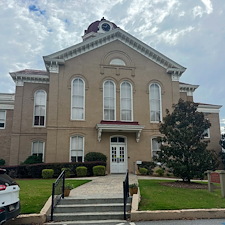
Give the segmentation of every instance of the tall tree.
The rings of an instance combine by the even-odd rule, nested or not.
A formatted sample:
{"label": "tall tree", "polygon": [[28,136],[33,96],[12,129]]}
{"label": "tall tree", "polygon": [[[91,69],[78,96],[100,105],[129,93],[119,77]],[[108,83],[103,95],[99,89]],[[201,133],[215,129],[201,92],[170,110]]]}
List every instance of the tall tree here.
{"label": "tall tree", "polygon": [[205,133],[211,125],[209,121],[204,118],[204,114],[197,111],[198,104],[191,102],[186,102],[180,99],[178,104],[174,105],[174,110],[171,114],[167,109],[167,114],[165,118],[164,117],[164,122],[160,124],[160,131],[164,136],[158,141],[161,142],[161,151],[159,152],[157,160],[167,167],[167,168],[171,169],[174,175],[183,179],[183,181],[189,182],[193,178],[203,178],[205,171],[213,169],[217,166],[217,158],[214,151],[210,151],[206,149],[208,142],[204,139]]}
{"label": "tall tree", "polygon": [[222,148],[220,154],[221,160],[223,164],[224,169],[225,167],[225,134],[222,134],[221,137],[220,144]]}

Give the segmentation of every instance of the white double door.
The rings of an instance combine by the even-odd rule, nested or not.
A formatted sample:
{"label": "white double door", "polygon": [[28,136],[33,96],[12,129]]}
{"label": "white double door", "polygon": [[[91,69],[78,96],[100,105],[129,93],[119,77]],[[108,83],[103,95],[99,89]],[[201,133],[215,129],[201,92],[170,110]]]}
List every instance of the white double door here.
{"label": "white double door", "polygon": [[111,173],[126,173],[127,169],[127,161],[126,148],[126,144],[124,143],[116,144],[112,144],[111,142],[111,162],[110,167]]}

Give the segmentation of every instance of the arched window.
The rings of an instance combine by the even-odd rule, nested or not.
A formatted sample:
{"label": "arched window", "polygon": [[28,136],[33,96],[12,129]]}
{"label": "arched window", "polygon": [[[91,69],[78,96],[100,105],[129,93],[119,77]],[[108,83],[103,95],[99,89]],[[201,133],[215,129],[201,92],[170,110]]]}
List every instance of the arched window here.
{"label": "arched window", "polygon": [[103,87],[103,102],[104,118],[102,119],[107,120],[116,120],[116,115],[115,117],[116,109],[116,92],[115,85],[113,81],[108,80],[104,82]]}
{"label": "arched window", "polygon": [[160,146],[161,148],[161,143],[158,142],[157,138],[152,138],[152,158],[155,157],[157,157],[159,152],[160,150],[161,152]]}
{"label": "arched window", "polygon": [[45,143],[42,141],[36,141],[32,142],[32,153],[30,154],[37,156],[39,156],[42,160],[43,163],[44,161],[44,151]]}
{"label": "arched window", "polygon": [[133,105],[132,86],[129,82],[125,81],[121,83],[120,98],[120,116],[122,121],[132,121],[133,119]]}
{"label": "arched window", "polygon": [[150,110],[150,121],[153,122],[160,122],[162,119],[162,114],[161,97],[161,87],[156,83],[152,83],[151,85],[150,83],[149,90],[150,88],[149,92]]}
{"label": "arched window", "polygon": [[0,110],[0,129],[5,129],[6,125],[6,110]]}
{"label": "arched window", "polygon": [[71,119],[74,120],[84,120],[85,110],[85,83],[82,78],[77,78],[72,81],[71,98]]}
{"label": "arched window", "polygon": [[123,65],[121,66],[126,66],[125,62],[122,60],[118,58],[115,58],[110,61],[110,65],[121,65],[119,66]]}
{"label": "arched window", "polygon": [[80,136],[74,136],[70,138],[70,161],[73,162],[81,162],[83,161],[84,151],[84,137]]}
{"label": "arched window", "polygon": [[45,91],[43,90],[39,90],[35,92],[34,97],[34,126],[45,126],[46,116],[46,105],[47,95]]}

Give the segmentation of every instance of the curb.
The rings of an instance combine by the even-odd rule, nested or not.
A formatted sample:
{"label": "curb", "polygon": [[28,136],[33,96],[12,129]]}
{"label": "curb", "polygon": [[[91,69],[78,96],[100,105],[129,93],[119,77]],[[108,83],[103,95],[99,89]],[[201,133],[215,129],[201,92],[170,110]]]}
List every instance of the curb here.
{"label": "curb", "polygon": [[225,209],[218,208],[210,209],[192,209],[172,210],[166,210],[146,211],[138,211],[138,207],[140,200],[140,193],[138,190],[138,193],[133,195],[132,201],[131,216],[131,220],[132,222],[139,221],[146,221],[167,220],[182,220],[187,219],[191,220],[200,219],[219,219],[224,218],[225,213]]}
{"label": "curb", "polygon": [[17,217],[16,218],[9,221],[4,224],[6,225],[39,225],[43,225],[47,220],[47,215],[50,214],[51,208],[51,201],[52,197],[50,196],[49,198],[42,209],[40,213],[41,214],[22,214]]}

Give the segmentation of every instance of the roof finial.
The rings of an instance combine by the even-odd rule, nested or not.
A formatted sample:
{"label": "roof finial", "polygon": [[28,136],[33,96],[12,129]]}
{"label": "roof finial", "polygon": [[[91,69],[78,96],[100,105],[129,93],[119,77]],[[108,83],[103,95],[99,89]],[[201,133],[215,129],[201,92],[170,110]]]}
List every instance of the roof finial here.
{"label": "roof finial", "polygon": [[101,21],[104,20],[106,19],[103,17],[102,17]]}

